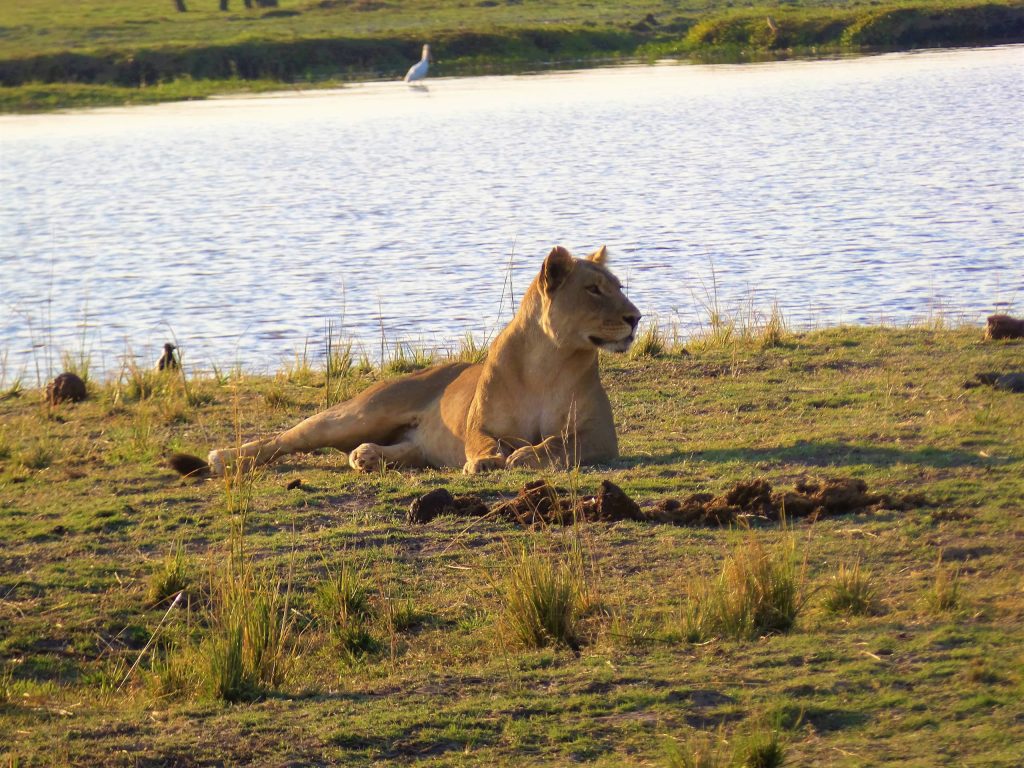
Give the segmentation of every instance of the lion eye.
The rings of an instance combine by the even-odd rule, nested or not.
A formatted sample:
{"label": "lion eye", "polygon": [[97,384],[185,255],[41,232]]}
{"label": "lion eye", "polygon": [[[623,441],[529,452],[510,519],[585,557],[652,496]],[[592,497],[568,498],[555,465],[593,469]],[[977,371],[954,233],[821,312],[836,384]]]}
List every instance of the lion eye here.
{"label": "lion eye", "polygon": [[587,286],[586,290],[593,295],[597,296],[601,296],[602,294],[600,287],[596,285]]}

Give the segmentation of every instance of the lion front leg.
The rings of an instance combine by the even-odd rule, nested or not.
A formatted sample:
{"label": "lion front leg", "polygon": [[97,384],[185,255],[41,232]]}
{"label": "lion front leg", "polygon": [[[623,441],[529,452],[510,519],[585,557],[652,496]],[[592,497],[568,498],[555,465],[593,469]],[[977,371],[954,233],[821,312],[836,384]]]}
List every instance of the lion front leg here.
{"label": "lion front leg", "polygon": [[472,474],[504,468],[506,464],[505,454],[502,450],[498,440],[481,432],[477,432],[468,436],[466,440],[466,461],[463,467],[464,474]]}
{"label": "lion front leg", "polygon": [[613,429],[591,428],[586,429],[568,434],[556,435],[547,438],[535,445],[525,445],[512,452],[505,461],[505,468],[534,469],[554,468],[559,469],[570,469],[585,464],[592,464],[610,461],[618,456],[617,441]]}

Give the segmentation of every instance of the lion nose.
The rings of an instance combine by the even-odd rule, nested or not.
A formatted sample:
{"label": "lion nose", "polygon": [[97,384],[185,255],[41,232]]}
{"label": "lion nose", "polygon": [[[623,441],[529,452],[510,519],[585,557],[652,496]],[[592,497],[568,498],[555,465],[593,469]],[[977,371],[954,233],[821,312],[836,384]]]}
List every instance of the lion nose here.
{"label": "lion nose", "polygon": [[623,316],[623,320],[630,326],[633,331],[635,331],[637,327],[642,316],[639,312],[635,312]]}

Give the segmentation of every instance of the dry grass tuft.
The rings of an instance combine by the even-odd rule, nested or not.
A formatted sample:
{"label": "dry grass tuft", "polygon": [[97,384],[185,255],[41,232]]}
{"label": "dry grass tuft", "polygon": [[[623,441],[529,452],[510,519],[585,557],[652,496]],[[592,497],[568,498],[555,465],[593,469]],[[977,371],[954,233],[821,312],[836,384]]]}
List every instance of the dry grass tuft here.
{"label": "dry grass tuft", "polygon": [[876,589],[871,572],[862,570],[859,559],[851,567],[842,562],[826,589],[824,606],[828,612],[835,614],[856,615],[860,616],[876,614],[880,608]]}
{"label": "dry grass tuft", "polygon": [[147,604],[152,607],[160,606],[180,593],[188,589],[193,582],[191,565],[186,557],[183,543],[179,539],[170,552],[159,564],[151,575],[148,583],[146,599]]}
{"label": "dry grass tuft", "polygon": [[502,627],[518,645],[528,648],[540,648],[552,645],[563,645],[575,650],[579,649],[579,622],[586,590],[585,581],[578,559],[571,556],[561,556],[524,549],[514,560],[506,578],[500,586],[502,605]]}
{"label": "dry grass tuft", "polygon": [[926,594],[926,603],[931,611],[937,613],[946,613],[954,611],[961,606],[962,600],[960,574],[959,567],[944,567],[941,553],[935,567],[932,585]]}
{"label": "dry grass tuft", "polygon": [[768,634],[788,632],[794,625],[806,599],[805,577],[807,569],[798,557],[794,535],[786,534],[775,546],[766,546],[756,534],[750,532],[733,550],[724,563],[719,576],[698,581],[685,607],[684,626],[686,636],[694,642],[720,636],[741,639],[754,639]]}

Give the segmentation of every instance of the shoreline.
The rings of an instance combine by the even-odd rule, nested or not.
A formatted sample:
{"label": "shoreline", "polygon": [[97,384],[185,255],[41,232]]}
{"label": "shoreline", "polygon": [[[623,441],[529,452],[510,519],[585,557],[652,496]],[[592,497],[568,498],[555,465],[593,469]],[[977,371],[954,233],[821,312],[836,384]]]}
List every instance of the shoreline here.
{"label": "shoreline", "polygon": [[[386,340],[382,358],[378,340],[364,343],[354,339],[332,338],[282,354],[276,368],[270,362],[253,360],[218,361],[210,359],[198,360],[179,347],[180,377],[186,388],[228,378],[261,387],[276,381],[301,382],[305,388],[320,389],[339,379],[385,379],[453,362],[482,362],[493,339],[479,340],[472,334],[428,344],[400,338]],[[975,322],[938,316],[898,323],[836,323],[796,328],[780,313],[773,313],[758,320],[752,317],[727,317],[717,324],[709,322],[684,336],[677,327],[643,323],[632,348],[626,354],[601,354],[601,367],[611,369],[648,360],[683,359],[727,348],[757,355],[773,349],[790,347],[823,335],[850,336],[895,334],[958,337],[974,336],[978,341],[987,341],[985,320]],[[16,374],[0,369],[0,402],[26,396],[44,399],[48,382],[63,372],[82,377],[92,397],[107,397],[126,383],[140,379],[163,381],[154,368],[155,355],[126,353],[112,366],[105,365],[105,357],[89,350],[62,348],[29,363]]]}
{"label": "shoreline", "polygon": [[435,58],[434,77],[525,74],[672,60],[697,64],[766,62],[793,59],[809,60],[947,48],[990,47],[1024,42],[1024,5],[962,1],[955,5],[919,4],[832,8],[806,7],[712,11],[696,18],[678,17],[660,22],[650,13],[645,21],[614,26],[586,21],[557,27],[521,27],[425,31],[415,37],[390,33],[387,20],[367,37],[298,37],[288,40],[254,38],[236,42],[209,40],[160,46],[129,42],[112,49],[55,49],[0,59],[0,113],[34,113],[79,107],[146,104],[293,89],[320,90],[360,83],[400,79],[424,37],[430,37]]}

